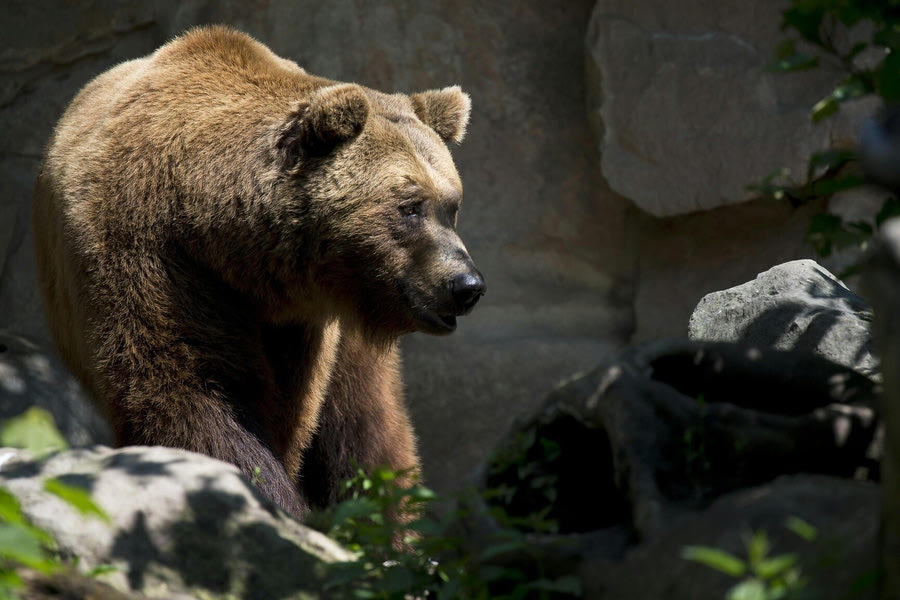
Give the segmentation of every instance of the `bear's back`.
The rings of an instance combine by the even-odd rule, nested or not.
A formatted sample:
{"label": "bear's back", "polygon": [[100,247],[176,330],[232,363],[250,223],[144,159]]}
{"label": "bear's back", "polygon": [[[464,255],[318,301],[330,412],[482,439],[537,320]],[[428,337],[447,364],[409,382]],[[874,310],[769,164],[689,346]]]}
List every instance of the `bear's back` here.
{"label": "bear's back", "polygon": [[130,213],[146,219],[162,218],[177,203],[188,199],[220,197],[218,185],[255,187],[251,179],[263,175],[269,166],[269,131],[299,103],[319,88],[333,82],[309,75],[294,62],[279,57],[245,34],[217,25],[192,30],[146,57],[125,62],[96,77],[76,96],[61,119],[48,146],[43,171],[54,180],[53,189],[66,190],[66,197],[58,199],[76,219],[105,217],[126,229]]}

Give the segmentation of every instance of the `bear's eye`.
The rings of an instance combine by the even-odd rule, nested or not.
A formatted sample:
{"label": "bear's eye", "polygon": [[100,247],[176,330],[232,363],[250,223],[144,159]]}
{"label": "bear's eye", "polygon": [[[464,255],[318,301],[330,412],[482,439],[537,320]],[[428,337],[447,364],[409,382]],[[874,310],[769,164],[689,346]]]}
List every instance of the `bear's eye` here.
{"label": "bear's eye", "polygon": [[422,215],[422,210],[423,202],[419,201],[415,201],[413,202],[409,202],[404,204],[399,207],[401,213],[406,217],[414,217]]}

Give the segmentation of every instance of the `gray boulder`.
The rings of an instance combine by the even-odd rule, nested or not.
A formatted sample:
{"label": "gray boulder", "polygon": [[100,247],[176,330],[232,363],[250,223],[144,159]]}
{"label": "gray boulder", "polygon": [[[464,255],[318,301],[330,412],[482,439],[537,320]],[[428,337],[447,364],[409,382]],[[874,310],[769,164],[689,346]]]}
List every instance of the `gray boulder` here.
{"label": "gray boulder", "polygon": [[703,297],[690,317],[688,333],[691,340],[738,342],[764,349],[769,348],[813,353],[869,376],[878,375],[878,361],[873,353],[870,330],[871,310],[864,300],[847,288],[840,280],[812,260],[797,260],[778,265],[758,275],[755,280],[722,291],[714,292]]}
{"label": "gray boulder", "polygon": [[[585,561],[578,571],[584,586],[584,597],[611,600],[692,600],[725,598],[727,590],[740,581],[703,565],[681,558],[684,547],[700,545],[721,549],[745,560],[747,555],[745,544],[754,531],[765,531],[771,546],[770,556],[797,553],[803,577],[808,579],[803,596],[822,600],[873,599],[877,597],[874,585],[865,585],[866,580],[872,581],[876,563],[880,490],[877,484],[816,475],[783,476],[768,484],[734,492],[721,498],[706,510],[692,514],[674,524],[670,529],[635,548],[621,561],[598,559]],[[786,528],[786,520],[800,517],[816,529],[817,537],[809,542]]]}
{"label": "gray boulder", "polygon": [[54,353],[31,339],[0,329],[0,421],[20,414],[32,406],[39,406],[52,414],[58,428],[71,446],[87,446],[97,444],[112,444],[112,436],[108,426],[93,403],[69,371],[63,366]]}
{"label": "gray boulder", "polygon": [[[261,496],[232,465],[189,452],[159,447],[131,447],[119,450],[98,447],[59,453],[42,462],[31,461],[25,452],[9,449],[0,450],[0,484],[19,499],[28,518],[55,537],[64,556],[77,556],[86,570],[99,565],[114,565],[120,570],[101,576],[115,588],[152,597],[180,599],[196,598],[297,599],[332,598],[334,594],[324,592],[325,564],[352,560],[356,557],[320,533],[299,524]],[[43,482],[48,476],[87,489],[96,503],[110,515],[111,523],[81,515],[63,501],[43,490]]]}
{"label": "gray boulder", "polygon": [[865,101],[843,106],[842,112],[819,124],[812,123],[807,111],[842,79],[841,68],[824,60],[819,68],[786,76],[765,71],[785,33],[780,29],[781,11],[788,3],[707,2],[695,0],[689,2],[609,0],[596,2],[586,37],[588,110],[599,145],[603,173],[612,188],[655,217],[679,215],[742,202],[750,196],[746,187],[780,167],[789,167],[798,179],[806,171],[807,157],[843,138],[853,138],[860,120],[874,109],[873,103]]}

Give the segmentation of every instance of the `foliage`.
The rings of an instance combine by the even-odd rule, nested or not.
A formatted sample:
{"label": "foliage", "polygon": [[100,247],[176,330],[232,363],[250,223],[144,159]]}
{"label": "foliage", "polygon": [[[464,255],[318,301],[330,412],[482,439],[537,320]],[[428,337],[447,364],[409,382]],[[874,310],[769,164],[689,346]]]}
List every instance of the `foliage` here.
{"label": "foliage", "polygon": [[707,407],[704,396],[702,394],[697,397],[697,404],[699,408],[698,417],[695,423],[685,428],[682,439],[684,446],[685,462],[688,475],[695,475],[708,472],[712,468],[707,441],[709,436],[707,422]]}
{"label": "foliage", "polygon": [[489,486],[483,495],[491,509],[494,519],[520,531],[551,533],[558,533],[557,523],[549,515],[557,499],[558,465],[562,450],[558,442],[550,438],[539,435],[536,427],[529,427],[520,430],[497,452],[491,461],[488,480]]}
{"label": "foliage", "polygon": [[[746,559],[742,559],[718,548],[703,546],[687,546],[682,551],[683,558],[702,564],[741,581],[730,588],[726,596],[726,600],[778,600],[796,598],[805,589],[807,582],[803,577],[796,554],[782,554],[771,556],[771,546],[766,531],[756,531],[745,540]],[[785,524],[787,528],[808,542],[814,541],[817,536],[817,528],[797,517],[790,517]]]}
{"label": "foliage", "polygon": [[[314,516],[310,524],[327,532],[332,538],[358,553],[357,561],[330,566],[328,574],[329,588],[360,599],[401,599],[415,597],[442,599],[464,598],[476,600],[495,599],[544,599],[580,596],[580,584],[573,576],[551,579],[505,564],[503,558],[517,552],[530,552],[531,548],[525,533],[507,526],[477,552],[465,552],[462,539],[453,534],[468,513],[462,507],[437,519],[427,515],[427,510],[437,499],[434,493],[421,486],[402,487],[397,483],[401,475],[386,469],[376,469],[370,473],[358,468],[356,476],[345,484],[351,496],[333,508]],[[406,524],[396,517],[403,514],[416,515]]]}
{"label": "foliage", "polygon": [[[812,122],[818,123],[838,113],[843,103],[875,94],[887,105],[900,103],[900,0],[793,0],[791,6],[783,12],[782,28],[800,37],[787,39],[778,46],[768,71],[785,73],[815,68],[824,60],[840,66],[845,75],[831,91],[813,105],[810,111]],[[859,167],[856,148],[830,148],[812,154],[802,181],[792,181],[789,168],[778,169],[750,188],[765,196],[788,200],[796,206],[864,185],[866,181]],[[822,214],[814,216],[807,232],[807,240],[821,256],[829,256],[834,250],[854,246],[863,249],[874,231],[890,216],[900,215],[900,204],[895,197],[887,197],[874,225],[866,222],[846,222],[834,215]],[[800,51],[798,44],[800,40],[809,48],[816,51],[817,56]],[[847,41],[862,35],[866,38],[854,43]]]}
{"label": "foliage", "polygon": [[[24,567],[44,573],[57,572],[65,567],[56,551],[56,542],[50,534],[28,521],[18,500],[7,490],[0,486],[0,600],[15,600],[23,583],[18,573],[19,568]],[[67,448],[67,443],[55,425],[52,416],[45,410],[33,406],[19,416],[7,420],[0,427],[0,446],[25,448],[37,458]],[[109,517],[90,497],[83,489],[66,484],[54,478],[44,480],[44,490],[60,498],[82,514],[109,522]],[[100,566],[89,574],[94,575],[108,571],[110,567]]]}
{"label": "foliage", "polygon": [[40,458],[50,453],[68,449],[68,444],[55,425],[52,415],[47,411],[38,407],[31,407],[17,417],[8,419],[0,425],[0,446],[20,448],[26,449],[36,458]]}

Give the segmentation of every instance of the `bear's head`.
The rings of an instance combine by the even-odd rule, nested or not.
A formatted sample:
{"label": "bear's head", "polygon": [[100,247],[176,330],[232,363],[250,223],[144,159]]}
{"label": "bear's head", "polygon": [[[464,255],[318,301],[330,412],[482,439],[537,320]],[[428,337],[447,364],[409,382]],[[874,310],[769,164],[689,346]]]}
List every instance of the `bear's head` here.
{"label": "bear's head", "polygon": [[299,104],[278,127],[274,142],[275,152],[291,184],[290,202],[294,203],[304,239],[314,241],[312,249],[307,250],[314,273],[310,277],[321,296],[344,315],[354,316],[369,333],[395,335],[415,331],[442,334],[455,330],[457,317],[468,313],[485,291],[484,282],[455,229],[463,190],[446,142],[461,142],[469,118],[470,100],[457,86],[410,95],[387,95],[352,84],[337,84],[318,89],[307,102]]}

